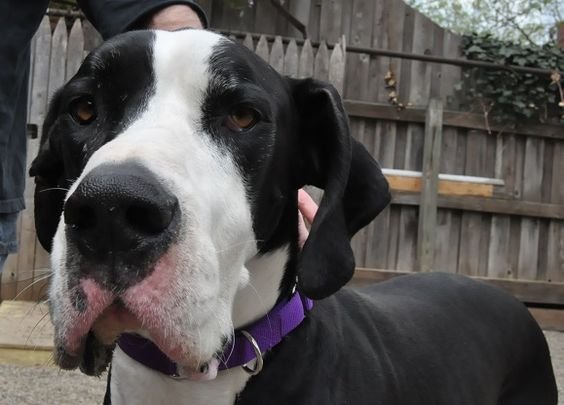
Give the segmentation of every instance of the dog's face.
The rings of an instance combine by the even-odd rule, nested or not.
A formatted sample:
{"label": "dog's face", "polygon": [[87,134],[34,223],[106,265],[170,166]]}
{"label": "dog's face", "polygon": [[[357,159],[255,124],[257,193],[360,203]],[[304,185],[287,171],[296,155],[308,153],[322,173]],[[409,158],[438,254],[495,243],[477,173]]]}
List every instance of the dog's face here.
{"label": "dog's face", "polygon": [[[66,369],[81,365],[84,371],[96,374],[107,364],[110,344],[123,330],[135,330],[148,335],[170,357],[188,370],[195,370],[221,352],[233,329],[233,309],[237,294],[249,281],[248,261],[283,247],[289,252],[283,281],[274,281],[283,295],[297,275],[300,289],[314,298],[329,295],[350,279],[354,266],[348,238],[375,216],[389,201],[387,186],[378,166],[358,143],[350,138],[347,122],[338,96],[332,87],[310,80],[297,81],[283,78],[249,50],[208,31],[189,30],[176,32],[138,31],[114,38],[89,55],[75,77],[54,96],[44,128],[40,152],[30,169],[37,182],[35,202],[37,231],[42,245],[51,250],[53,273],[50,295],[51,316],[56,329],[57,363]],[[326,194],[303,252],[298,255],[296,190],[307,183],[325,188]]]}

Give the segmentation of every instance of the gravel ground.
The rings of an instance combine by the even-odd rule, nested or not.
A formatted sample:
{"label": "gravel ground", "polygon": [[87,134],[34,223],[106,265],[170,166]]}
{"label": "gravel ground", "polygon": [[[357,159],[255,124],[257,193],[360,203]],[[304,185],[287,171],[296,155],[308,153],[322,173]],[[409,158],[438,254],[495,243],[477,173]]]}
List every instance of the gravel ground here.
{"label": "gravel ground", "polygon": [[[78,372],[64,372],[52,367],[32,367],[0,366],[0,405],[52,405],[101,404],[105,390],[105,380],[85,376]],[[552,332],[545,332],[551,349],[552,357],[560,393],[560,405],[564,405],[564,333]]]}

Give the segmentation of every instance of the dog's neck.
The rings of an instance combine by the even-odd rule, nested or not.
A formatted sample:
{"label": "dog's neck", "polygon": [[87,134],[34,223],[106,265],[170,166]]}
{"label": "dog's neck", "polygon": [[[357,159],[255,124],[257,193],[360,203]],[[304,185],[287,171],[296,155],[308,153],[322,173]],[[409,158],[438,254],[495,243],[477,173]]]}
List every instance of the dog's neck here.
{"label": "dog's neck", "polygon": [[280,300],[289,297],[296,281],[296,265],[299,252],[298,243],[298,223],[297,190],[295,195],[285,207],[274,232],[269,236],[269,240],[263,244],[261,252],[247,262],[246,266],[249,276],[248,281],[243,279],[235,297],[232,313],[234,329],[248,324],[262,317]]}
{"label": "dog's neck", "polygon": [[285,246],[263,255],[257,255],[245,264],[249,273],[249,279],[237,292],[235,297],[232,314],[234,327],[237,328],[248,324],[264,316],[278,301],[283,289],[282,285],[287,269],[287,264],[290,258],[289,246]]}

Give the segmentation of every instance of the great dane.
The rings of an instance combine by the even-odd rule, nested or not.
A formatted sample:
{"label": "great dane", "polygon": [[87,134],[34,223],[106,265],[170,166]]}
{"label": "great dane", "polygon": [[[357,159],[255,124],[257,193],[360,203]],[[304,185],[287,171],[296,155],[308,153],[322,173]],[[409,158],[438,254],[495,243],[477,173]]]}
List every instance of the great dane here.
{"label": "great dane", "polygon": [[[341,100],[333,86],[311,79],[298,80],[282,77],[252,52],[222,36],[201,29],[172,32],[138,31],[119,35],[89,54],[76,75],[54,96],[44,125],[40,149],[30,171],[36,180],[35,206],[38,237],[51,254],[53,273],[49,292],[51,317],[55,327],[55,362],[64,369],[80,368],[85,374],[98,375],[111,365],[106,404],[238,404],[525,405],[555,405],[557,394],[549,352],[543,334],[524,306],[502,291],[457,275],[435,274],[402,277],[361,290],[341,289],[353,276],[354,260],[349,239],[376,216],[390,201],[389,187],[375,159],[351,136]],[[303,249],[298,248],[297,190],[308,183],[324,189],[325,193]]]}

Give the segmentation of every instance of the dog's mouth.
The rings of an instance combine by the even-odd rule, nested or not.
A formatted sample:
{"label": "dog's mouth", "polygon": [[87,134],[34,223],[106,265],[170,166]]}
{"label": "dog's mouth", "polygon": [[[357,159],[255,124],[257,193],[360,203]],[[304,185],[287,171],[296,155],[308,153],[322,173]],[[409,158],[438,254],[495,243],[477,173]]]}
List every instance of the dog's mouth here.
{"label": "dog's mouth", "polygon": [[[84,374],[98,376],[106,370],[111,360],[114,349],[119,338],[123,333],[132,333],[139,334],[147,338],[151,338],[149,331],[144,327],[142,321],[131,311],[130,311],[119,298],[112,302],[95,320],[90,328],[80,339],[80,343],[75,350],[69,350],[68,345],[57,345],[55,356],[55,361],[62,369],[74,369],[78,367]],[[181,356],[175,356],[170,359],[180,365],[178,373],[189,379],[200,381],[216,378],[219,362],[216,356],[204,362],[200,362],[194,367]],[[162,339],[152,339],[163,353],[168,354],[175,345],[172,341],[163,342]]]}
{"label": "dog's mouth", "polygon": [[74,341],[79,343],[70,344],[66,338],[64,343],[56,343],[55,363],[64,369],[74,369],[78,367],[87,375],[100,375],[108,366],[117,340],[122,333],[140,331],[143,327],[139,320],[132,312],[127,309],[121,300],[117,299],[104,309],[94,321],[90,328],[86,328],[84,332],[75,332]]}
{"label": "dog's mouth", "polygon": [[[167,316],[167,305],[162,305],[163,295],[147,294],[160,299],[153,303],[145,296],[141,301],[137,298],[144,297],[133,287],[119,296],[101,288],[97,283],[89,279],[83,279],[73,290],[80,291],[86,304],[81,311],[69,304],[57,310],[55,325],[56,334],[55,345],[55,361],[58,366],[64,369],[80,368],[84,374],[98,376],[108,368],[117,341],[123,333],[135,333],[151,340],[170,360],[178,365],[180,374],[195,380],[208,380],[216,377],[218,363],[213,355],[207,360],[199,354],[198,343],[189,338],[176,327],[174,319]],[[64,319],[60,319],[62,314],[66,315]]]}

